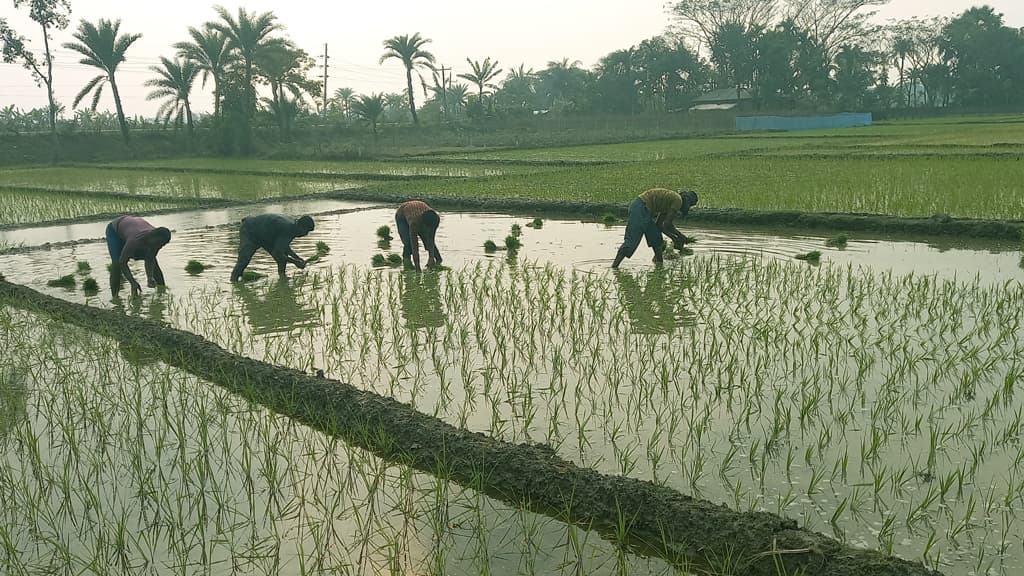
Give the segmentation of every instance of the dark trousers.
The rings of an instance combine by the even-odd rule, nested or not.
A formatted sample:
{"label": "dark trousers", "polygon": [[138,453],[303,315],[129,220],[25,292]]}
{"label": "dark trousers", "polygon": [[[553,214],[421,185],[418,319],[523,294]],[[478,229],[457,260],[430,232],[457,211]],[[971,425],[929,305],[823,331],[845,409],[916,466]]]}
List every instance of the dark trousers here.
{"label": "dark trousers", "polygon": [[247,230],[244,220],[240,230],[240,237],[238,257],[234,268],[231,274],[231,280],[234,281],[241,277],[242,273],[250,262],[256,251],[263,247],[253,240]]}
{"label": "dark trousers", "polygon": [[657,254],[663,250],[664,242],[663,233],[654,220],[647,206],[640,197],[636,197],[628,207],[628,216],[624,240],[619,250],[628,258],[634,254],[642,239],[646,238],[648,244]]}
{"label": "dark trousers", "polygon": [[118,235],[114,227],[113,222],[107,224],[105,232],[106,240],[108,249],[112,262],[116,264],[119,260],[124,246],[124,242]]}
{"label": "dark trousers", "polygon": [[406,259],[411,258],[413,249],[413,239],[408,221],[400,215],[396,215],[396,226],[400,238],[403,244],[403,251],[402,256]]}

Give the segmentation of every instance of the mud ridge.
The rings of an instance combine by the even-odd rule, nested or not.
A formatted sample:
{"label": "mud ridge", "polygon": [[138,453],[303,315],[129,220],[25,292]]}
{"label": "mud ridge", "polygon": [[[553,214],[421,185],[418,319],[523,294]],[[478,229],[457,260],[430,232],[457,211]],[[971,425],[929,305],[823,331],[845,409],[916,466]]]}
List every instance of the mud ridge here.
{"label": "mud ridge", "polygon": [[0,303],[26,309],[154,352],[162,360],[271,409],[389,460],[441,477],[498,498],[594,530],[619,546],[719,574],[721,558],[732,559],[730,573],[754,576],[803,573],[819,576],[937,576],[920,564],[842,545],[826,535],[799,529],[795,521],[767,513],[733,511],[724,506],[689,497],[669,488],[626,477],[604,475],[561,458],[547,445],[513,444],[455,427],[390,398],[363,391],[347,384],[235,355],[198,336],[145,319],[124,316],[118,312],[70,303],[0,279]]}

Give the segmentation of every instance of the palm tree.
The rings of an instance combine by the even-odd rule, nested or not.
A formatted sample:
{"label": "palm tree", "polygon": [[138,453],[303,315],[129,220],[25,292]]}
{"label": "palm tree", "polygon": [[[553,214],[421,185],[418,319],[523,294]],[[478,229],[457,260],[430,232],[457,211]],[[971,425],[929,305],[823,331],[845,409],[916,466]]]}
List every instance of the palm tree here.
{"label": "palm tree", "polygon": [[243,87],[244,99],[243,106],[245,117],[245,126],[243,134],[242,148],[244,153],[248,153],[251,146],[251,121],[255,113],[256,102],[255,89],[253,82],[258,51],[271,40],[270,35],[282,28],[274,14],[270,11],[252,15],[239,6],[237,19],[230,14],[225,7],[219,5],[214,8],[222,20],[218,22],[207,23],[209,27],[220,32],[226,36],[228,50],[235,53],[241,62],[244,74],[244,83]]}
{"label": "palm tree", "polygon": [[86,95],[93,91],[91,109],[95,110],[105,85],[109,83],[113,95],[120,128],[125,144],[129,143],[129,134],[115,77],[115,73],[119,64],[125,61],[125,52],[142,34],[118,35],[120,20],[113,21],[102,19],[95,25],[83,19],[73,37],[79,41],[66,43],[64,47],[78,52],[85,57],[78,62],[101,69],[104,72],[91,79],[76,96],[73,102],[74,109]]}
{"label": "palm tree", "polygon": [[343,117],[347,118],[349,114],[354,97],[354,92],[351,88],[343,87],[335,90],[334,95],[334,100],[341,109]]}
{"label": "palm tree", "polygon": [[352,110],[355,115],[367,122],[371,125],[374,137],[378,135],[377,128],[377,124],[385,110],[385,102],[382,94],[372,94],[368,96],[363,95],[356,98],[352,105]]}
{"label": "palm tree", "polygon": [[447,102],[455,112],[457,116],[466,105],[468,100],[469,86],[464,83],[459,82],[449,85],[446,94]]}
{"label": "palm tree", "polygon": [[407,107],[407,98],[405,94],[401,93],[388,93],[383,95],[385,107],[385,116],[394,121],[407,121],[405,114]]}
{"label": "palm tree", "polygon": [[419,67],[432,67],[436,58],[428,51],[423,50],[422,46],[431,41],[421,37],[418,32],[411,36],[402,35],[391,38],[382,42],[387,51],[380,58],[381,65],[387,60],[393,58],[401,60],[406,71],[408,102],[411,114],[415,124],[418,124],[418,117],[416,113],[412,77],[413,69]]}
{"label": "palm tree", "polygon": [[177,126],[185,119],[188,135],[190,142],[193,135],[193,118],[189,98],[195,80],[200,72],[199,65],[195,62],[187,59],[182,61],[177,58],[173,61],[161,56],[161,66],[151,66],[150,70],[158,74],[158,77],[147,80],[144,85],[156,88],[148,94],[147,100],[167,98],[157,111],[157,121],[163,120],[166,125],[172,118]]}
{"label": "palm tree", "polygon": [[899,75],[899,88],[901,96],[901,105],[909,107],[909,91],[905,89],[905,82],[907,75],[905,70],[907,58],[914,53],[914,44],[912,39],[905,37],[900,37],[895,39],[890,49],[893,62],[897,67]]}
{"label": "palm tree", "polygon": [[[274,38],[269,40],[260,47],[257,54],[257,74],[270,85],[272,98],[267,100],[268,106],[278,121],[281,138],[286,141],[289,135],[291,122],[298,110],[298,106],[304,92],[311,92],[319,87],[317,83],[306,78],[306,71],[312,67],[314,62],[305,51],[300,49],[289,40],[278,38]],[[287,93],[291,93],[293,98],[290,102],[287,97]]]}
{"label": "palm tree", "polygon": [[526,69],[524,64],[520,64],[518,68],[512,68],[503,82],[500,90],[496,93],[495,97],[506,106],[514,109],[525,110],[529,108],[536,95],[535,81],[536,75],[533,69]]}
{"label": "palm tree", "polygon": [[207,80],[212,78],[214,99],[214,118],[219,118],[220,114],[221,102],[220,88],[228,66],[233,61],[227,46],[227,36],[208,25],[200,29],[189,27],[189,33],[193,41],[174,43],[174,48],[178,51],[178,55],[197,64],[202,77],[202,86],[205,87]]}
{"label": "palm tree", "polygon": [[581,62],[577,60],[570,62],[567,57],[560,61],[549,61],[546,69],[538,73],[538,77],[542,82],[544,86],[549,105],[562,101],[567,101],[571,100],[582,91],[586,72],[580,68]]}
{"label": "palm tree", "polygon": [[472,69],[472,73],[459,74],[458,77],[468,80],[477,86],[479,102],[483,105],[484,88],[496,88],[498,87],[490,83],[503,70],[498,67],[498,61],[492,63],[489,56],[481,64],[479,61],[473,61],[468,58],[466,60]]}

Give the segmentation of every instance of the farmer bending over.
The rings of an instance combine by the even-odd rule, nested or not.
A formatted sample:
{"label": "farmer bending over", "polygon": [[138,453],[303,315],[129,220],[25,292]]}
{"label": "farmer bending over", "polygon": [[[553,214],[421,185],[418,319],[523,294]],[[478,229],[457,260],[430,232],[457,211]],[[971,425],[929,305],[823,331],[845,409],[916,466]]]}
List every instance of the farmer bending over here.
{"label": "farmer bending over", "polygon": [[271,254],[277,264],[279,277],[284,278],[287,263],[291,262],[301,270],[307,263],[291,249],[290,244],[294,238],[305,236],[314,229],[314,220],[306,214],[295,220],[279,214],[263,214],[243,218],[241,222],[239,250],[237,262],[231,274],[231,282],[237,281],[258,249],[262,248]]}
{"label": "farmer bending over", "polygon": [[112,262],[110,273],[111,294],[116,298],[121,287],[122,275],[129,281],[133,298],[141,293],[141,287],[134,277],[128,265],[129,260],[143,260],[146,274],[148,287],[165,286],[164,276],[156,259],[158,251],[172,239],[170,229],[163,227],[155,228],[142,217],[123,215],[108,223],[105,234],[109,252]]}
{"label": "farmer bending over", "polygon": [[672,190],[661,188],[655,188],[644,191],[629,205],[627,223],[624,240],[613,261],[612,268],[617,268],[623,259],[631,257],[639,245],[642,237],[646,237],[647,244],[654,250],[654,263],[663,263],[664,241],[662,234],[667,234],[673,241],[673,245],[679,250],[685,245],[685,237],[673,226],[673,219],[678,215],[685,216],[691,207],[697,204],[698,198],[695,192],[687,191],[682,194]]}
{"label": "farmer bending over", "polygon": [[435,243],[435,237],[440,221],[439,214],[423,201],[414,200],[402,203],[396,213],[396,224],[403,246],[403,260],[407,262],[411,256],[415,270],[421,271],[418,240],[422,238],[424,246],[428,253],[428,268],[442,263],[442,257]]}

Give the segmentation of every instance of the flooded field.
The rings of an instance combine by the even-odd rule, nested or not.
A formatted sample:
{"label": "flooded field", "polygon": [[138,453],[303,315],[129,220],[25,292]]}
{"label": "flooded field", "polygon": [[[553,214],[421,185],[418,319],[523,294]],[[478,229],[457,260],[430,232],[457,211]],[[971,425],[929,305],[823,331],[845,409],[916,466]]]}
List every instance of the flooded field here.
{"label": "flooded field", "polygon": [[357,187],[360,183],[341,174],[336,178],[313,178],[300,175],[255,175],[240,173],[204,173],[166,172],[68,167],[14,169],[0,171],[0,187],[36,190],[118,193],[175,199],[230,198],[249,200],[302,195],[333,190]]}
{"label": "flooded field", "polygon": [[[1019,245],[850,239],[844,250],[825,247],[825,237],[689,228],[693,253],[655,269],[645,246],[616,273],[607,269],[622,235],[622,226],[545,218],[540,228],[526,226],[533,218],[489,214],[445,213],[438,238],[447,269],[419,274],[369,265],[373,255],[401,251],[397,238],[384,249],[374,231],[393,222],[393,208],[364,203],[308,202],[156,216],[151,220],[175,232],[160,258],[169,288],[129,301],[110,301],[101,223],[0,232],[0,245],[63,242],[47,250],[20,249],[0,256],[0,272],[10,280],[73,301],[118,308],[202,335],[233,352],[341,380],[397,399],[453,424],[513,442],[542,442],[581,466],[653,481],[742,510],[769,510],[852,544],[923,562],[948,574],[1014,574],[1023,567],[1021,410],[1015,399],[1024,374],[1024,290]],[[129,477],[171,527],[156,533],[165,566],[214,565],[238,556],[242,541],[297,574],[304,563],[357,566],[352,573],[429,565],[431,574],[497,570],[485,560],[506,562],[500,572],[659,573],[672,567],[622,554],[599,538],[374,459],[238,402],[185,375],[73,330],[51,330],[35,316],[5,312],[4,333],[14,347],[4,376],[19,390],[5,406],[23,414],[6,434],[7,489],[42,463],[70,494],[85,480]],[[321,260],[282,283],[273,278],[236,286],[227,282],[237,246],[237,220],[248,212],[316,213],[316,230],[292,246],[305,257],[322,241],[331,249]],[[111,488],[75,502],[78,510],[102,510],[112,530],[154,520],[127,515],[129,495]],[[12,525],[60,535],[71,530],[59,496],[51,493],[49,514],[35,509]],[[84,260],[100,283],[100,294],[46,286],[47,280],[76,272]],[[63,473],[72,441],[94,459],[88,472]],[[501,245],[515,223],[521,226],[521,249],[485,254],[486,239]],[[176,535],[173,528],[188,525],[219,534],[216,547],[204,549],[200,534]],[[326,512],[319,485],[345,483],[328,497],[349,514]],[[326,534],[344,543],[328,558],[312,558]],[[98,534],[73,546],[79,555],[110,543]],[[203,516],[194,503],[233,511],[233,518]],[[36,479],[16,501],[36,501],[45,484]],[[262,253],[249,268],[273,276],[272,260]],[[438,521],[441,493],[451,515],[474,520]],[[818,266],[793,259],[813,249],[823,252]],[[197,276],[183,270],[192,258],[212,267]],[[33,349],[51,350],[38,366],[23,358]],[[198,466],[188,455],[205,453],[217,463]],[[217,483],[213,496],[196,487],[197,482]],[[132,440],[111,442],[113,427]],[[70,412],[75,425],[54,422]],[[229,507],[208,498],[231,498]]]}

